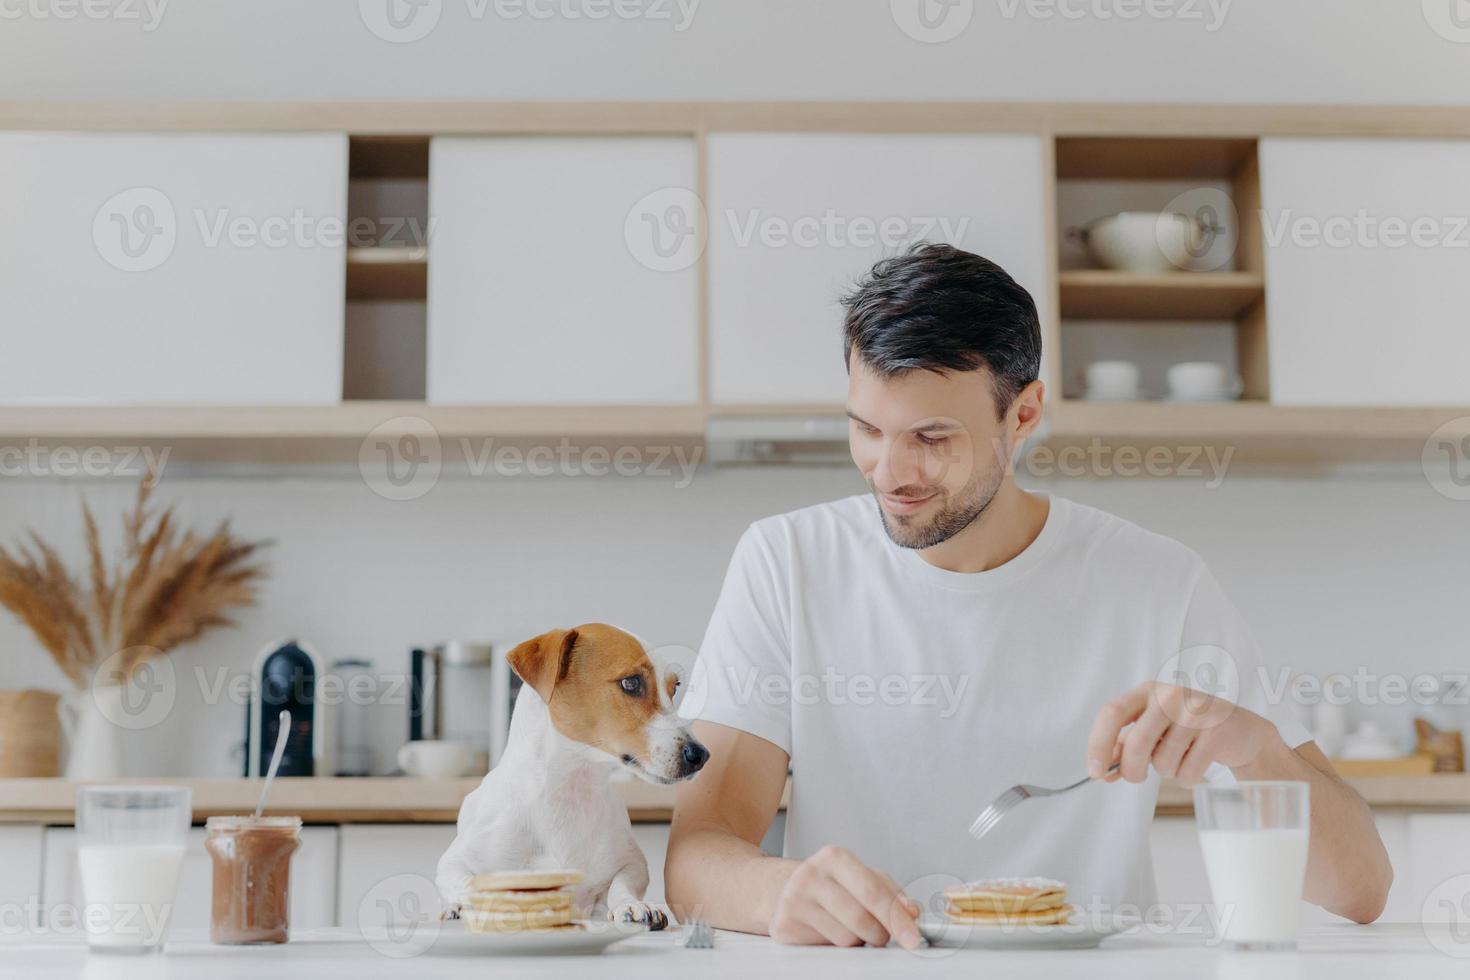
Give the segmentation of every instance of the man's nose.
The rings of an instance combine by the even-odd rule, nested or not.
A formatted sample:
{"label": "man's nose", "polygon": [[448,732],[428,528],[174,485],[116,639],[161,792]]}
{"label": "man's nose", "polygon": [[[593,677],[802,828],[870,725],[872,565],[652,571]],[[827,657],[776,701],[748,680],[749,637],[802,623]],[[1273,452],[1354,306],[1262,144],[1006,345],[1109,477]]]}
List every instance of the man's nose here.
{"label": "man's nose", "polygon": [[872,484],[881,492],[889,492],[917,483],[917,468],[897,444],[890,440],[885,440],[881,446],[878,462],[872,473]]}
{"label": "man's nose", "polygon": [[692,774],[699,771],[705,764],[709,757],[709,752],[702,744],[693,740],[684,743],[682,750],[682,760],[687,771]]}

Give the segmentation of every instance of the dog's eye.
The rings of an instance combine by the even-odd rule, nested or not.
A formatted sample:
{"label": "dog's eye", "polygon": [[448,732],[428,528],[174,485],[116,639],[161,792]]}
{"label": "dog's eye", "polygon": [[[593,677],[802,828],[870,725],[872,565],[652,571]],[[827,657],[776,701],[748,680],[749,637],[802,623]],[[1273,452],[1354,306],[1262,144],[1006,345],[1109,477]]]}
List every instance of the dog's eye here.
{"label": "dog's eye", "polygon": [[641,676],[637,675],[631,675],[620,680],[620,685],[623,690],[630,695],[635,696],[640,696],[643,692],[643,680]]}

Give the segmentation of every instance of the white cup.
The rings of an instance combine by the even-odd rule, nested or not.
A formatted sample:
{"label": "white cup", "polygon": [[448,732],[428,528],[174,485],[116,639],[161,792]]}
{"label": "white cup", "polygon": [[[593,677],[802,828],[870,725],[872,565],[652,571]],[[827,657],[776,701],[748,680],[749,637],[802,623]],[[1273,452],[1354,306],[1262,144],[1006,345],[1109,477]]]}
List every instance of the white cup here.
{"label": "white cup", "polygon": [[397,760],[400,767],[411,776],[422,778],[453,778],[463,775],[473,761],[473,753],[469,746],[455,742],[425,740],[411,742],[403,746],[398,753]]}
{"label": "white cup", "polygon": [[1213,900],[1221,931],[1219,938],[1233,949],[1275,951],[1295,948],[1310,834],[1310,794],[1307,782],[1240,782],[1230,786],[1198,785],[1194,791],[1195,815]]}
{"label": "white cup", "polygon": [[1085,370],[1086,398],[1100,400],[1129,400],[1138,398],[1140,373],[1137,365],[1129,361],[1113,360],[1092,362]]}
{"label": "white cup", "polygon": [[92,951],[138,953],[162,950],[173,909],[191,821],[191,790],[182,787],[98,786],[78,789],[76,815],[77,862],[80,874],[88,945]]}
{"label": "white cup", "polygon": [[1181,401],[1222,401],[1235,399],[1240,393],[1240,381],[1231,375],[1223,365],[1211,362],[1183,362],[1168,368],[1167,379],[1171,397]]}

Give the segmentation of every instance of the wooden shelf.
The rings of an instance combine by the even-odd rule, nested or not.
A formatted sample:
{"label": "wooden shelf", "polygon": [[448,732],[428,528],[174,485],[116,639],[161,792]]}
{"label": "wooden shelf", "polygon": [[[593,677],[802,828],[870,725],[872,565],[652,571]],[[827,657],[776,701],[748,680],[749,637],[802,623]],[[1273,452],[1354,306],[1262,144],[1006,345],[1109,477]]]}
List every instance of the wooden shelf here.
{"label": "wooden shelf", "polygon": [[[1258,399],[1218,403],[1130,402],[1094,402],[1077,399],[1062,399],[1049,402],[1047,434],[1040,445],[1056,448],[1100,441],[1111,446],[1233,447],[1239,460],[1269,464],[1297,462],[1314,466],[1339,462],[1418,462],[1427,438],[1447,421],[1456,423],[1451,434],[1470,438],[1470,405],[1431,407],[1279,406]],[[776,417],[844,419],[844,407],[839,404],[788,404],[711,406],[710,417]]]}
{"label": "wooden shelf", "polygon": [[496,445],[526,447],[558,444],[564,439],[577,446],[652,447],[693,445],[703,441],[705,415],[699,406],[431,406],[422,402],[362,401],[323,406],[18,407],[0,408],[0,446],[35,440],[44,446],[167,447],[170,462],[334,464],[355,462],[369,433],[383,438],[421,434],[426,421],[440,439],[446,466],[461,459],[462,441],[496,440]]}
{"label": "wooden shelf", "polygon": [[713,417],[763,417],[830,418],[846,420],[846,408],[840,404],[818,403],[770,403],[748,404],[726,403],[709,406],[709,414]]}
{"label": "wooden shelf", "polygon": [[386,180],[427,180],[429,173],[430,136],[425,135],[388,135],[384,136],[354,136],[350,138],[349,175],[351,179]]}
{"label": "wooden shelf", "polygon": [[1202,180],[1231,178],[1254,156],[1256,140],[1241,138],[1156,138],[1073,137],[1057,139],[1057,179],[1170,180]]}
{"label": "wooden shelf", "polygon": [[[268,813],[300,815],[306,823],[454,823],[464,797],[479,785],[479,778],[421,779],[405,777],[373,777],[365,778],[281,778],[274,783]],[[1407,777],[1346,777],[1346,781],[1375,809],[1454,812],[1470,811],[1470,774],[1437,774]],[[0,778],[0,824],[34,824],[69,825],[73,822],[77,788],[84,784],[58,778]],[[246,813],[259,797],[260,780],[156,778],[113,780],[109,783],[187,786],[192,790],[193,820],[201,823],[207,816]],[[666,822],[672,814],[676,788],[630,780],[618,780],[613,783],[634,822]],[[1161,784],[1157,808],[1158,815],[1188,815],[1192,808],[1191,789],[1168,779]],[[792,783],[788,780],[779,805],[784,810],[789,804]]]}
{"label": "wooden shelf", "polygon": [[1175,272],[1159,274],[1141,274],[1103,270],[1074,270],[1059,273],[1061,318],[1078,320],[1121,319],[1231,320],[1243,317],[1264,298],[1264,278],[1257,274],[1242,272]]}
{"label": "wooden shelf", "polygon": [[[406,823],[455,823],[463,798],[480,785],[480,778],[425,779],[406,777],[368,777],[360,778],[281,778],[273,784],[268,813],[298,815],[307,823],[327,824]],[[73,821],[78,783],[58,778],[0,779],[0,824],[35,823],[66,825]],[[208,816],[247,813],[260,795],[260,779],[185,779],[109,780],[109,784],[177,785],[192,789],[193,821],[201,824]],[[675,788],[650,784],[636,780],[614,780],[613,787],[621,795],[633,822],[666,822],[671,817]]]}
{"label": "wooden shelf", "polygon": [[841,132],[1037,132],[1065,137],[1144,136],[1196,139],[1208,132],[1212,140],[1269,136],[1420,137],[1464,137],[1470,134],[1470,105],[1231,104],[1058,102],[894,101],[483,101],[361,100],[276,102],[222,101],[29,101],[0,101],[0,130],[203,132],[241,131],[328,132],[419,138],[424,134],[447,135],[609,133],[619,134],[798,131]]}
{"label": "wooden shelf", "polygon": [[1258,401],[1199,404],[1155,402],[1094,402],[1064,399],[1051,405],[1048,445],[1086,444],[1096,439],[1110,445],[1185,447],[1202,446],[1233,447],[1252,461],[1323,464],[1363,462],[1419,462],[1426,440],[1444,423],[1455,422],[1454,434],[1470,438],[1470,407],[1354,407],[1280,406]]}
{"label": "wooden shelf", "polygon": [[696,406],[438,406],[420,402],[364,401],[322,406],[216,407],[211,406],[147,407],[0,407],[0,438],[77,439],[156,438],[270,439],[289,438],[316,439],[359,438],[386,422],[408,418],[429,421],[442,438],[466,435],[514,436],[702,435],[705,414]]}
{"label": "wooden shelf", "polygon": [[428,247],[379,246],[375,247],[349,247],[347,251],[347,296],[349,300],[425,300],[427,295]]}
{"label": "wooden shelf", "polygon": [[[1363,797],[1364,801],[1373,809],[1402,810],[1418,812],[1464,812],[1470,809],[1470,773],[1437,773],[1430,775],[1406,776],[1344,776],[1344,781]],[[1192,788],[1170,779],[1161,782],[1156,811],[1160,816],[1184,816],[1193,813]]]}

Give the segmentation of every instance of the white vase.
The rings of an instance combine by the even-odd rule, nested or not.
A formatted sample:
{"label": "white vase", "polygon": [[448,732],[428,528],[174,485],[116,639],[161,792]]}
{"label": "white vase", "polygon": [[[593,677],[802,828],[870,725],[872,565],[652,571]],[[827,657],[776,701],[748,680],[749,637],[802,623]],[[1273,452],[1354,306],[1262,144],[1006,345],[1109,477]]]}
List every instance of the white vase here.
{"label": "white vase", "polygon": [[1342,750],[1348,735],[1349,723],[1349,711],[1346,705],[1327,700],[1324,693],[1323,698],[1315,707],[1311,734],[1321,750],[1330,758],[1335,758]]}
{"label": "white vase", "polygon": [[121,717],[121,685],[100,685],[87,690],[73,691],[63,696],[58,707],[67,745],[66,778],[70,780],[97,781],[113,780],[121,776],[120,728],[110,719]]}

